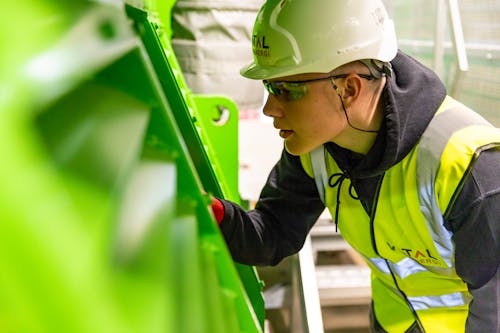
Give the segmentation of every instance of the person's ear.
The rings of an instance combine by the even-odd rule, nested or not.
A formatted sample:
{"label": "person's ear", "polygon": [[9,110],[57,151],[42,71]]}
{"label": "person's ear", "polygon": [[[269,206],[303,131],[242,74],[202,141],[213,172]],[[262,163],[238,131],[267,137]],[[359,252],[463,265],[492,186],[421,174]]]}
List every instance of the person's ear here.
{"label": "person's ear", "polygon": [[346,106],[356,100],[359,96],[362,86],[362,79],[358,76],[354,74],[349,74],[345,79],[345,83],[340,95],[341,95],[343,100],[346,105]]}

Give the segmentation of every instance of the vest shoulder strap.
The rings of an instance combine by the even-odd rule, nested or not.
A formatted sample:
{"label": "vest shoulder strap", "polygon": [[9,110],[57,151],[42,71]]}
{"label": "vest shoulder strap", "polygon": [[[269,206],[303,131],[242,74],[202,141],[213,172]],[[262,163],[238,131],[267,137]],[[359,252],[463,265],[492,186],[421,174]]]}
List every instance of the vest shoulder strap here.
{"label": "vest shoulder strap", "polygon": [[[447,95],[441,106],[423,134],[418,145],[416,175],[420,198],[430,202],[436,190],[436,176],[446,177],[448,173],[438,171],[443,168],[448,171],[448,166],[459,164],[468,164],[473,162],[463,154],[467,151],[458,147],[468,146],[471,154],[480,152],[482,146],[487,146],[498,137],[498,129],[494,128],[488,121],[478,114]],[[441,188],[438,203],[439,209],[443,216],[452,200],[452,196],[457,193],[456,189],[460,186],[457,182],[465,180],[464,174],[453,181],[439,182],[449,184],[445,188]],[[460,148],[457,152],[453,153],[454,146]],[[455,170],[467,169],[467,165]],[[454,140],[455,144],[449,145],[450,141]]]}
{"label": "vest shoulder strap", "polygon": [[325,205],[325,190],[328,183],[328,176],[325,158],[325,149],[323,145],[322,145],[310,152],[310,155],[313,174],[314,178],[318,191],[320,198]]}

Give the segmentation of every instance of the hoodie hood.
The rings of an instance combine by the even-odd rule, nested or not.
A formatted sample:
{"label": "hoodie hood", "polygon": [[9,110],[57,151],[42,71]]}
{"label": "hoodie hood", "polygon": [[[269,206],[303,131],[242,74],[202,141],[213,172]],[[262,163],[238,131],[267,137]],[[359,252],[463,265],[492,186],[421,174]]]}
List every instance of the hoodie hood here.
{"label": "hoodie hood", "polygon": [[[393,69],[393,75],[389,77],[381,97],[381,101],[385,114],[383,125],[371,150],[361,160],[351,172],[352,176],[359,178],[367,178],[379,175],[403,159],[417,143],[426,128],[446,96],[446,90],[440,79],[434,72],[400,50],[397,55],[391,62]],[[338,149],[344,150],[338,147],[329,147],[335,150],[334,156],[338,156]]]}

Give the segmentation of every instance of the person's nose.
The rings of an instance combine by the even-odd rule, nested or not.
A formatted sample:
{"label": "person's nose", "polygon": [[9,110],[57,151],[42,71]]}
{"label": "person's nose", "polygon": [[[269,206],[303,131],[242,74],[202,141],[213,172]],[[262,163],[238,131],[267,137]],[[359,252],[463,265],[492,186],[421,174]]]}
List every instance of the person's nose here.
{"label": "person's nose", "polygon": [[284,113],[283,107],[276,96],[270,94],[267,98],[267,99],[263,108],[263,112],[266,116],[275,118],[279,118],[283,117]]}

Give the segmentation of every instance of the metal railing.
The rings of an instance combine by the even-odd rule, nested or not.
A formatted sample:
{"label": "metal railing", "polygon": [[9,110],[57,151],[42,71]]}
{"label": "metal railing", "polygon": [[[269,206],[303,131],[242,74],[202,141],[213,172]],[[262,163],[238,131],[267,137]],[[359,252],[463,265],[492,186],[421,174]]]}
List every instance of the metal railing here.
{"label": "metal railing", "polygon": [[315,270],[315,262],[311,240],[311,236],[308,236],[303,247],[292,263],[292,316],[291,331],[305,333],[324,333],[321,306]]}

